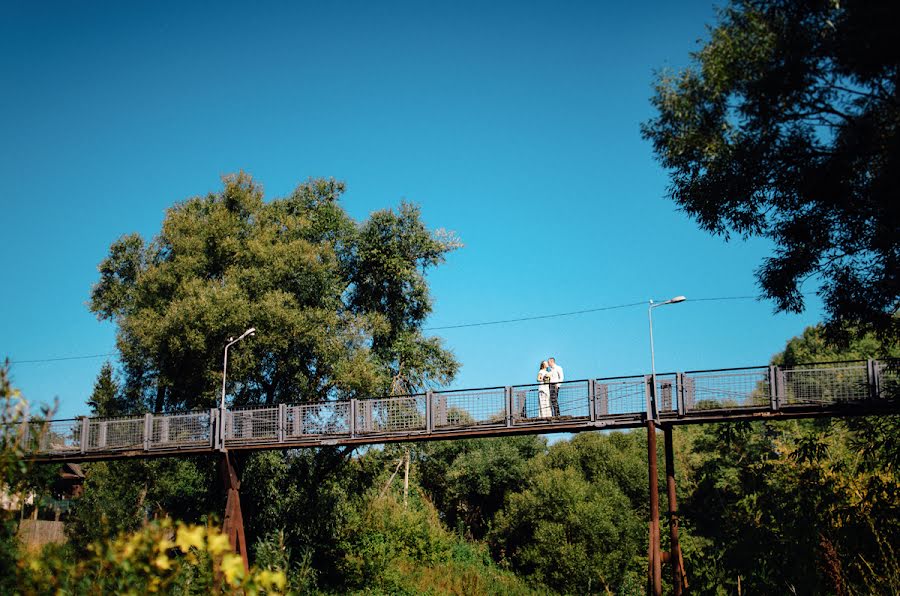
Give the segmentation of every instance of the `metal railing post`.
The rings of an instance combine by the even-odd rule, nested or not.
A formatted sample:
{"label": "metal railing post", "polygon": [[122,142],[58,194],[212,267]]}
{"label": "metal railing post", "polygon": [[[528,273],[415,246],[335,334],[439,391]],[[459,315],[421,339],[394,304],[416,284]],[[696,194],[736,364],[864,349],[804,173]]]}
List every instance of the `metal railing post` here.
{"label": "metal railing post", "polygon": [[85,453],[87,447],[89,428],[89,418],[85,416],[86,417],[82,417],[81,429],[80,446],[81,453]]}
{"label": "metal railing post", "polygon": [[879,364],[876,360],[870,359],[867,362],[867,380],[869,399],[878,399],[881,393],[880,389],[880,375]]}
{"label": "metal railing post", "polygon": [[596,422],[596,381],[592,379],[588,381],[589,418],[591,422]]}
{"label": "metal railing post", "polygon": [[278,404],[278,424],[277,428],[278,440],[280,443],[284,443],[286,438],[286,428],[287,410],[285,404]]}
{"label": "metal railing post", "polygon": [[352,397],[350,401],[349,426],[350,438],[355,438],[356,434],[357,410],[357,399]]}
{"label": "metal railing post", "polygon": [[225,451],[226,449],[226,443],[229,437],[230,411],[224,408],[219,411],[221,431],[220,450]]}
{"label": "metal railing post", "polygon": [[506,399],[505,398],[506,406],[506,426],[510,429],[513,425],[513,401],[512,386],[506,386],[504,390]]}
{"label": "metal railing post", "polygon": [[684,381],[685,377],[684,373],[676,373],[677,404],[677,413],[678,417],[682,417],[686,414],[685,391]]}
{"label": "metal railing post", "polygon": [[144,450],[149,451],[151,446],[152,430],[152,414],[146,413],[144,416]]}
{"label": "metal railing post", "polygon": [[426,433],[431,434],[433,431],[434,422],[433,419],[433,401],[434,393],[431,389],[427,390],[425,395],[426,397],[426,410],[425,414],[426,418]]}
{"label": "metal railing post", "polygon": [[770,409],[776,412],[779,408],[779,375],[778,366],[770,365],[768,369],[768,373],[770,400]]}
{"label": "metal railing post", "polygon": [[597,418],[609,416],[609,385],[602,383],[595,383],[595,400],[596,416]]}
{"label": "metal railing post", "polygon": [[99,421],[98,438],[98,448],[102,448],[106,447],[107,437],[108,421]]}
{"label": "metal railing post", "polygon": [[644,380],[646,401],[647,419],[655,421],[658,420],[658,407],[656,401],[656,390],[655,375],[645,375]]}

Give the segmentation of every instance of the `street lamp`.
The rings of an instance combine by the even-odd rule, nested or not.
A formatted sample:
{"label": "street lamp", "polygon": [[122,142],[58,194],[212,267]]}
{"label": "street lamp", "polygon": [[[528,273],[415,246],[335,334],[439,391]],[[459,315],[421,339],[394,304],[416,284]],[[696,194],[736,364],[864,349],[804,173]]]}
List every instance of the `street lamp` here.
{"label": "street lamp", "polygon": [[651,299],[649,302],[648,312],[650,340],[651,360],[651,369],[653,385],[655,394],[656,383],[655,360],[653,334],[652,311],[654,308],[670,304],[678,303],[686,300],[685,296],[681,295],[672,298],[663,302],[656,303]]}
{"label": "street lamp", "polygon": [[[647,419],[648,441],[648,463],[650,507],[650,565],[652,573],[652,593],[657,596],[662,594],[660,531],[659,514],[656,435],[656,423],[658,419],[658,405],[656,401],[657,388],[653,339],[652,310],[657,307],[682,302],[686,300],[685,296],[676,296],[666,301],[657,303],[650,299],[648,310],[650,336],[651,364],[652,402],[648,403]],[[673,545],[677,544],[677,528],[674,515],[674,472],[672,472],[672,479],[669,483],[668,476],[670,472],[668,458],[667,461],[667,488],[669,495],[670,511],[672,515],[670,522],[672,526],[672,541]],[[673,565],[677,566],[678,558],[673,558]],[[680,592],[676,587],[676,594]]]}
{"label": "street lamp", "polygon": [[256,330],[253,326],[244,332],[243,334],[236,338],[229,338],[224,353],[223,374],[223,378],[221,402],[221,408],[224,412],[225,406],[226,382],[228,352],[228,348],[232,345],[242,340],[251,335],[255,334]]}

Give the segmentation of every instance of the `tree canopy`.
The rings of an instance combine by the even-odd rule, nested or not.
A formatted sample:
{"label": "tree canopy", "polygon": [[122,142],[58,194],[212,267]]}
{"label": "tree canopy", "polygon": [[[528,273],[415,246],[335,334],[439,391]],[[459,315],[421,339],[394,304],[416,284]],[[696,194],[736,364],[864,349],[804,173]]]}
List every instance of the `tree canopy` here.
{"label": "tree canopy", "polygon": [[777,310],[799,312],[804,308],[804,280],[817,278],[829,318],[829,330],[837,340],[850,325],[878,331],[884,339],[897,340],[900,326],[895,313],[900,305],[900,115],[900,46],[896,42],[895,24],[900,16],[898,3],[851,1],[735,0],[720,13],[708,41],[692,57],[692,65],[676,73],[664,72],[659,76],[652,102],[659,113],[642,126],[643,136],[652,142],[656,155],[670,173],[669,197],[705,230],[718,235],[761,236],[774,241],[775,251],[756,272],[763,295],[775,301]]}
{"label": "tree canopy", "polygon": [[406,390],[450,381],[459,366],[451,353],[442,347],[439,338],[424,337],[421,327],[432,307],[425,274],[459,244],[451,234],[428,231],[416,206],[404,202],[395,210],[377,211],[360,224],[351,219],[338,202],[346,187],[336,180],[312,179],[300,185],[287,197],[264,202],[263,190],[250,176],[241,173],[224,177],[222,190],[178,203],[167,211],[160,232],[149,243],[135,233],[116,240],[99,268],[100,276],[91,293],[90,309],[99,317],[117,323],[124,404],[136,411],[212,407],[222,376],[222,351],[227,339],[254,325],[259,333],[229,351],[228,382],[236,405],[323,400],[385,393],[398,379]]}

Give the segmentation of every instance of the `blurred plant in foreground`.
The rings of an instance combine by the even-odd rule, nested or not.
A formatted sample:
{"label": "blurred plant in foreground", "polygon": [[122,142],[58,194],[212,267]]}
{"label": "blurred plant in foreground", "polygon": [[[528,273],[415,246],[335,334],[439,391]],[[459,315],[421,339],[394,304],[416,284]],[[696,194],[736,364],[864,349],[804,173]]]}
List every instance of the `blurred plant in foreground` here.
{"label": "blurred plant in foreground", "polygon": [[66,554],[64,547],[52,546],[44,549],[41,557],[20,559],[17,571],[17,588],[22,594],[69,593],[94,594],[116,593],[121,594],[168,593],[285,594],[287,582],[283,570],[257,569],[245,570],[241,557],[231,551],[228,537],[212,526],[173,524],[169,519],[149,524],[137,532],[123,534],[113,540],[93,542],[88,548],[89,555],[73,562]]}

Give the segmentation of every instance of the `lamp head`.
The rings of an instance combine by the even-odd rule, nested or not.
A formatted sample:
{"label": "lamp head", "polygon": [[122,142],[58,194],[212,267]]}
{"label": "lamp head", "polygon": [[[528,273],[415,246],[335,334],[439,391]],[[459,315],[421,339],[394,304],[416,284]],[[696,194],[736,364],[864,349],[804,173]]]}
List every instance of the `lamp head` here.
{"label": "lamp head", "polygon": [[685,301],[686,297],[682,295],[671,298],[668,302],[672,303],[676,303]]}

